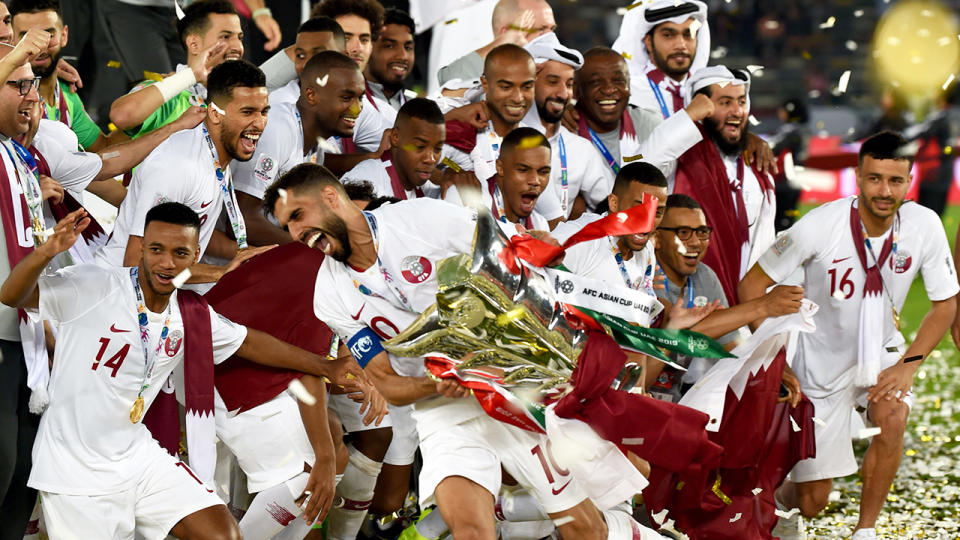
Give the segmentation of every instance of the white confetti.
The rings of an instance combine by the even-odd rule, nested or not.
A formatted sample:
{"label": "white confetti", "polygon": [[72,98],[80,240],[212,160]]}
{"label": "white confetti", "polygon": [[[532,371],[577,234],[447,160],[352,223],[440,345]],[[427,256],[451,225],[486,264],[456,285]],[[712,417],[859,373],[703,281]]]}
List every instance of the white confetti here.
{"label": "white confetti", "polygon": [[753,495],[759,495],[763,490],[763,488],[761,488],[757,487],[759,488],[754,488],[752,491]]}
{"label": "white confetti", "polygon": [[321,87],[325,87],[328,81],[329,75],[330,74],[326,74],[322,77],[317,77],[316,79],[316,83]]}
{"label": "white confetti", "polygon": [[839,80],[837,89],[841,94],[846,92],[849,81],[851,74],[851,70],[844,71]]}
{"label": "white confetti", "polygon": [[676,235],[674,235],[674,239],[677,246],[678,253],[682,255],[686,255],[687,251],[685,246]]}
{"label": "white confetti", "polygon": [[668,513],[668,509],[664,508],[664,509],[657,513],[651,515],[652,519],[656,522],[657,525],[662,525],[664,522]]}
{"label": "white confetti", "polygon": [[752,126],[758,126],[761,122],[752,114],[748,116],[748,120]]}
{"label": "white confetti", "polygon": [[868,439],[880,434],[881,432],[881,427],[873,427],[871,428],[862,428],[859,430],[857,438],[861,440]]}
{"label": "white confetti", "polygon": [[554,525],[559,528],[564,525],[572,522],[575,520],[574,516],[564,516],[560,518],[553,520]]}
{"label": "white confetti", "polygon": [[178,289],[182,287],[190,278],[192,274],[189,268],[186,268],[173,278],[172,283],[174,287]]}
{"label": "white confetti", "polygon": [[282,188],[278,188],[278,194],[280,199],[282,203],[286,204],[287,200],[287,190]]}
{"label": "white confetti", "polygon": [[946,36],[945,36],[938,39],[937,44],[940,46],[945,46],[949,45],[952,41],[950,37]]}
{"label": "white confetti", "polygon": [[710,54],[711,58],[716,59],[720,59],[726,57],[728,53],[728,48],[720,46],[714,49]]}
{"label": "white confetti", "polygon": [[182,20],[185,16],[184,12],[180,6],[178,1],[174,0],[175,13],[178,20]]}
{"label": "white confetti", "polygon": [[315,405],[317,401],[315,397],[309,392],[307,390],[299,379],[294,379],[289,383],[288,388],[298,400],[309,406]]}
{"label": "white confetti", "polygon": [[55,234],[55,230],[52,228],[48,228],[42,232],[42,235],[46,238],[48,238]]}
{"label": "white confetti", "polygon": [[215,103],[211,101],[209,105],[212,109],[221,115],[225,115],[225,111]]}
{"label": "white confetti", "polygon": [[852,40],[847,40],[849,41],[846,41],[845,45],[848,50],[853,51],[857,50],[858,46],[857,42]]}
{"label": "white confetti", "polygon": [[621,442],[622,445],[644,445],[644,438],[640,438],[623,438]]}
{"label": "white confetti", "polygon": [[795,515],[800,512],[799,508],[794,508],[788,511],[783,511],[778,508],[774,510],[775,515],[781,518],[786,519],[790,519]]}
{"label": "white confetti", "polygon": [[950,85],[955,79],[955,75],[951,73],[947,80],[943,83],[942,88],[945,92]]}
{"label": "white confetti", "polygon": [[789,416],[792,428],[794,432],[798,432],[802,430],[801,429],[792,416]]}
{"label": "white confetti", "polygon": [[110,151],[112,152],[107,152],[102,155],[101,154],[101,159],[104,160],[112,159],[119,156],[121,152],[117,151]]}
{"label": "white confetti", "polygon": [[828,29],[833,27],[836,21],[836,17],[832,16],[830,16],[825,22],[820,24],[819,27],[821,29]]}
{"label": "white confetti", "polygon": [[697,20],[693,20],[691,23],[689,28],[692,35],[696,36],[696,35],[702,24],[701,22]]}
{"label": "white confetti", "polygon": [[836,490],[834,490],[829,493],[828,497],[828,501],[831,502],[835,502],[840,500],[841,499],[841,495],[840,491]]}
{"label": "white confetti", "polygon": [[761,72],[764,70],[764,66],[760,65],[747,65],[746,68],[751,75],[755,75],[759,72]]}
{"label": "white confetti", "polygon": [[825,421],[817,417],[813,417],[812,420],[815,424],[822,426],[820,427],[824,427],[827,425]]}
{"label": "white confetti", "polygon": [[616,214],[618,222],[624,223],[628,218],[627,214],[623,212],[619,212]]}
{"label": "white confetti", "polygon": [[326,153],[338,154],[342,153],[340,149],[326,139],[322,137],[318,137],[318,148]]}
{"label": "white confetti", "polygon": [[863,16],[864,12],[864,10],[862,9],[858,9],[853,12],[853,16],[856,18],[859,18]]}
{"label": "white confetti", "polygon": [[742,517],[742,513],[738,512],[739,513],[736,513],[734,517],[730,518],[729,522],[732,523],[736,522],[737,521]]}

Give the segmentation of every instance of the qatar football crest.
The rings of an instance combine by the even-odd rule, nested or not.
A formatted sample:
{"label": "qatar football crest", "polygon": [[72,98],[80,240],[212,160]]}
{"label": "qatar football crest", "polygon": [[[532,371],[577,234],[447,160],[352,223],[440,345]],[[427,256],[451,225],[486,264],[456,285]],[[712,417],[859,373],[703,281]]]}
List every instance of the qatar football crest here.
{"label": "qatar football crest", "polygon": [[401,263],[401,271],[402,275],[408,282],[417,284],[423,282],[429,278],[432,273],[432,266],[430,262],[426,257],[413,255],[404,258]]}
{"label": "qatar football crest", "polygon": [[167,338],[164,345],[164,350],[168,357],[172,357],[177,354],[182,344],[183,334],[180,330],[173,331]]}
{"label": "qatar football crest", "polygon": [[912,264],[912,256],[908,251],[901,249],[890,257],[890,266],[895,274],[901,274],[907,272],[910,268]]}

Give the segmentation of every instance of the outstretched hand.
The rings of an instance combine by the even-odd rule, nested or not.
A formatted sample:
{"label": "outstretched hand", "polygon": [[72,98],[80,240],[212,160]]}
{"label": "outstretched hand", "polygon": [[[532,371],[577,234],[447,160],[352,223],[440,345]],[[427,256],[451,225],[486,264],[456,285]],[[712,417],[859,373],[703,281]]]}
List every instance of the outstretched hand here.
{"label": "outstretched hand", "polygon": [[52,258],[58,254],[68,250],[75,243],[82,233],[90,223],[91,219],[85,209],[81,208],[72,212],[66,216],[55,226],[51,235],[46,238],[46,241],[37,248],[45,257]]}

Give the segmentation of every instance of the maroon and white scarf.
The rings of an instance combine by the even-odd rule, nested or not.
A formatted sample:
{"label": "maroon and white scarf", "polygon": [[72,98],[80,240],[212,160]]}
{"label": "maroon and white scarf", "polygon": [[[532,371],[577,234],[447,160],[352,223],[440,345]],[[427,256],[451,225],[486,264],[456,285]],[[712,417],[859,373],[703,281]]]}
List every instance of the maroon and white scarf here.
{"label": "maroon and white scarf", "polygon": [[[184,328],[183,342],[184,352],[184,384],[187,451],[191,468],[203,482],[212,482],[216,464],[216,433],[214,415],[214,371],[212,333],[208,304],[200,295],[188,290],[178,290],[176,294]],[[174,456],[179,454],[180,428],[178,408],[173,385],[168,381],[158,395],[145,416],[144,423],[161,446]]]}
{"label": "maroon and white scarf", "polygon": [[[385,169],[391,181],[391,186],[394,196],[401,200],[408,200],[407,191],[400,179],[397,171],[392,162],[390,151],[382,153],[381,160],[385,165]],[[423,198],[424,194],[421,187],[414,187],[415,198]]]}
{"label": "maroon and white scarf", "polygon": [[884,286],[881,273],[881,268],[893,250],[895,231],[900,215],[895,216],[895,223],[883,244],[879,256],[868,255],[863,227],[857,207],[857,200],[853,199],[850,210],[850,228],[858,257],[865,272],[865,279],[859,317],[858,354],[855,381],[856,386],[867,387],[875,385],[881,369],[881,360],[883,352],[883,337],[887,314],[891,312],[892,306],[884,293]]}

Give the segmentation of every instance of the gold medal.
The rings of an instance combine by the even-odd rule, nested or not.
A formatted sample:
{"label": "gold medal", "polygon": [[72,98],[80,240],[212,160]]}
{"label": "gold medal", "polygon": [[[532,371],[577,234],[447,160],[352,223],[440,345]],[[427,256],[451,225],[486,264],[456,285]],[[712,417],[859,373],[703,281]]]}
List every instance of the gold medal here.
{"label": "gold medal", "polygon": [[901,325],[900,316],[896,309],[897,308],[891,308],[892,312],[893,321],[898,332],[899,331],[901,330]]}
{"label": "gold medal", "polygon": [[141,420],[144,410],[144,400],[142,396],[138,396],[134,402],[130,410],[130,421],[135,424]]}

